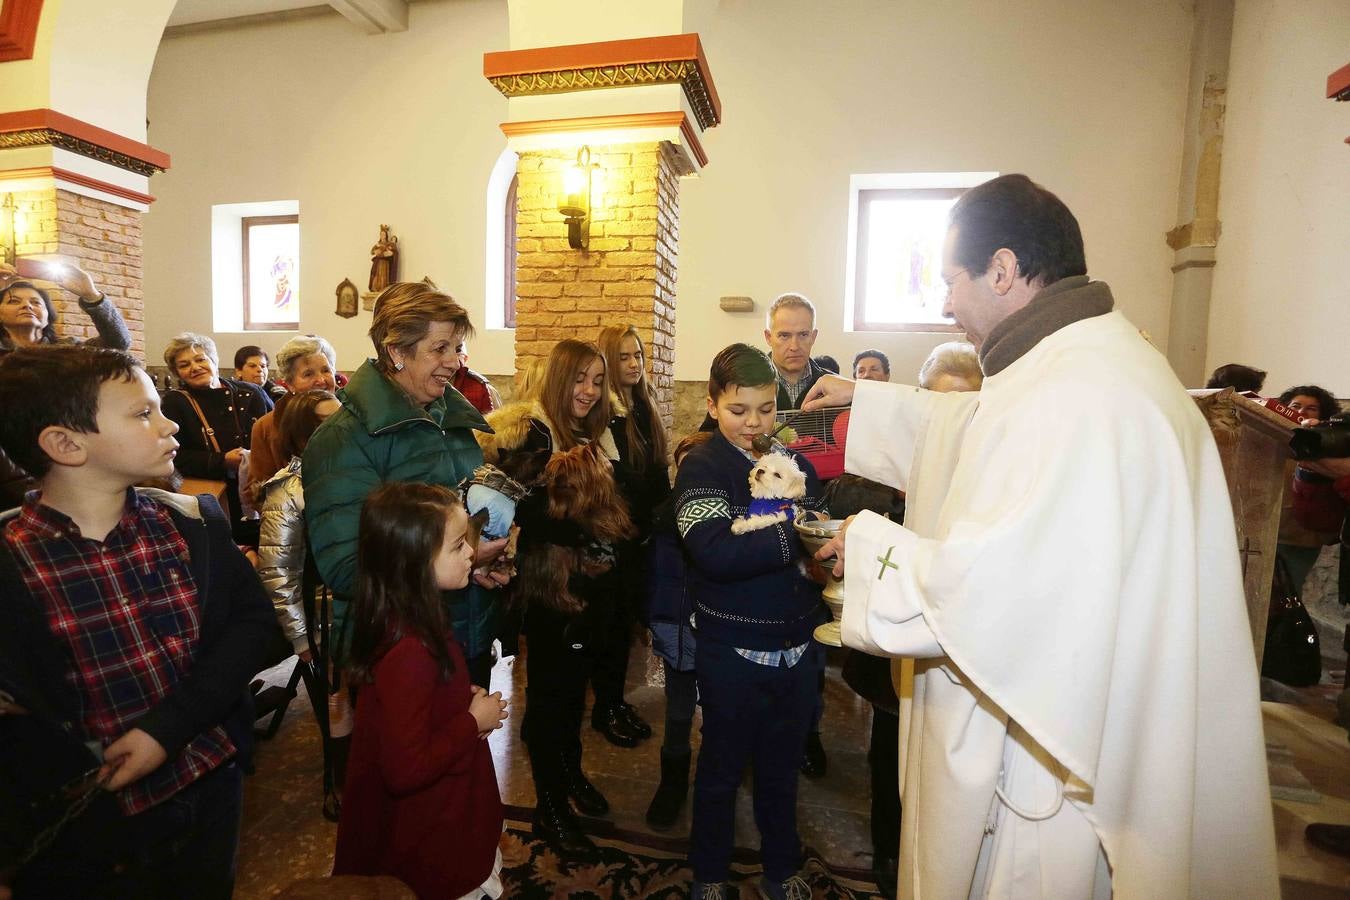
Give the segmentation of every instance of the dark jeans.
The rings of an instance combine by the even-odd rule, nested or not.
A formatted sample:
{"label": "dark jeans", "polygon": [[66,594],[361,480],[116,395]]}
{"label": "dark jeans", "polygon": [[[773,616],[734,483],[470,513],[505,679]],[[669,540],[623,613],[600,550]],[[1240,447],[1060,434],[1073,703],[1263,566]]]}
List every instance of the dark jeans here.
{"label": "dark jeans", "polygon": [[898,748],[899,716],[874,705],[868,759],[871,777],[871,833],[874,857],[898,858],[901,817],[901,803],[899,795]]}
{"label": "dark jeans", "polygon": [[601,627],[602,631],[595,656],[591,683],[597,706],[612,705],[623,701],[634,630],[635,614],[634,598],[625,585],[623,592],[615,603],[611,614],[607,616]]}
{"label": "dark jeans", "polygon": [[591,676],[594,663],[593,652],[586,647],[574,648],[573,634],[567,627],[576,625],[578,618],[543,609],[533,609],[527,614],[526,675],[526,709],[521,726],[521,734],[528,750],[537,794],[562,791],[562,760],[566,753],[579,759],[581,751],[580,731],[585,708],[586,687]]}
{"label": "dark jeans", "polygon": [[665,729],[662,750],[665,755],[688,754],[691,749],[689,739],[692,719],[696,709],[698,695],[696,671],[679,671],[663,660],[665,683]]}
{"label": "dark jeans", "polygon": [[29,866],[15,884],[15,898],[98,898],[102,900],[177,900],[185,897],[228,900],[233,891],[241,809],[241,769],[233,762],[208,774],[164,802],[122,821],[120,838],[128,849],[122,870],[115,874],[84,859],[80,848],[60,842]]}
{"label": "dark jeans", "polygon": [[736,792],[747,763],[753,767],[753,795],[755,819],[761,838],[761,857],[767,879],[782,883],[799,869],[801,850],[796,824],[798,771],[818,694],[818,679],[823,663],[823,647],[812,642],[796,666],[765,666],[743,658],[732,647],[720,645],[700,636],[696,652],[697,684],[703,712],[702,739],[695,784],[689,860],[696,880],[707,883],[727,880],[733,846]]}

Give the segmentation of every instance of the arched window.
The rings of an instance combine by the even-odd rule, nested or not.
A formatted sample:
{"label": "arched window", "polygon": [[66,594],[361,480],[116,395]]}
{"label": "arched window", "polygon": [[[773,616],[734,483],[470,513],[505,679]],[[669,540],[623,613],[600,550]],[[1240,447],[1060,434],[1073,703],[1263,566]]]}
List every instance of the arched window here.
{"label": "arched window", "polygon": [[485,324],[490,329],[515,328],[516,272],[517,164],[518,155],[508,148],[504,150],[495,163],[487,184],[486,197]]}

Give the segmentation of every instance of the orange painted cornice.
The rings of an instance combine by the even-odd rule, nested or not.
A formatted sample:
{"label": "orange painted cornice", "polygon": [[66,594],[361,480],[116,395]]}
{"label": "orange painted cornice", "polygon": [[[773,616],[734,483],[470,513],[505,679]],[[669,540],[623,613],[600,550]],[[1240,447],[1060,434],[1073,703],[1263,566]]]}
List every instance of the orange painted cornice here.
{"label": "orange painted cornice", "polygon": [[38,25],[44,0],[4,0],[0,7],[0,62],[32,59],[34,52]]}
{"label": "orange painted cornice", "polygon": [[508,51],[484,53],[484,75],[500,92],[509,97],[658,84],[681,84],[701,129],[712,127],[722,120],[722,108],[698,34],[684,34]]}
{"label": "orange painted cornice", "polygon": [[67,150],[146,176],[168,169],[171,161],[169,154],[124,136],[50,109],[31,109],[0,113],[0,149],[49,145]]}

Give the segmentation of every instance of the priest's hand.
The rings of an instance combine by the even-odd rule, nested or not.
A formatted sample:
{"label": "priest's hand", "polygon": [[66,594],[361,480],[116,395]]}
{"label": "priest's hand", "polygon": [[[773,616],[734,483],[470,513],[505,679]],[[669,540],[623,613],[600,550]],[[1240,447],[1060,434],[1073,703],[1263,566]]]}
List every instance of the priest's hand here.
{"label": "priest's hand", "polygon": [[856,381],[830,374],[823,376],[809,389],[800,406],[803,411],[810,411],[824,408],[848,406],[852,403]]}
{"label": "priest's hand", "polygon": [[498,539],[486,540],[479,540],[475,551],[474,564],[476,568],[484,567],[497,559],[506,547],[508,540],[507,536]]}
{"label": "priest's hand", "polygon": [[844,574],[845,542],[846,532],[856,516],[848,516],[840,527],[835,537],[815,554],[815,559],[823,561],[834,557],[835,561],[832,571],[835,577],[842,578]]}

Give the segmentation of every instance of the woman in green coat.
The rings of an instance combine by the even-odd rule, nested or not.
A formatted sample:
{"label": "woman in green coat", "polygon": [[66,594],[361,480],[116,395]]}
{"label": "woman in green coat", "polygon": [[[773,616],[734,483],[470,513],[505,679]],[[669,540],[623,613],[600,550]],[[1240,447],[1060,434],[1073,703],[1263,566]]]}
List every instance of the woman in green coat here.
{"label": "woman in green coat", "polygon": [[[355,581],[359,516],[366,496],[383,481],[416,481],[455,487],[484,461],[473,431],[491,431],[480,413],[449,383],[459,366],[458,345],[474,333],[466,311],[449,296],[424,283],[402,282],[388,286],[377,298],[370,332],[377,358],[364,362],[338,396],[343,408],[329,417],[313,435],[303,455],[305,513],[311,548],[323,581],[333,590],[336,633],[344,634],[348,606]],[[475,572],[475,583],[463,590],[445,593],[448,617],[467,660],[471,683],[489,688],[493,640],[497,635],[499,609],[490,586],[497,586],[488,575]],[[506,541],[481,542],[476,563],[481,566],[500,553]]]}

